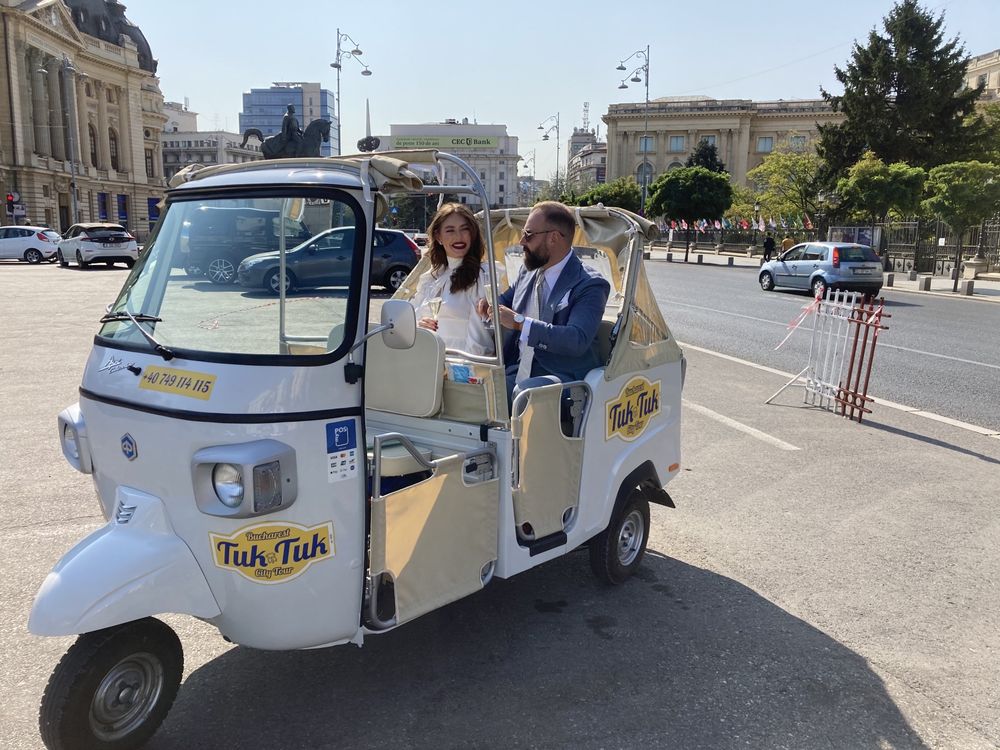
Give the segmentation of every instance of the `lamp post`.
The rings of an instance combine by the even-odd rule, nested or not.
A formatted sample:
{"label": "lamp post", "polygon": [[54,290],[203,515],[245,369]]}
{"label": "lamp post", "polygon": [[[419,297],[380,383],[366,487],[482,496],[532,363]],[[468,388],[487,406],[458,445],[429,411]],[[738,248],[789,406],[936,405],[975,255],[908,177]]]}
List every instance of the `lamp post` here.
{"label": "lamp post", "polygon": [[[342,33],[338,27],[336,33],[336,49],[335,60],[329,65],[336,70],[336,91],[337,125],[338,155],[343,153],[342,142],[342,113],[340,76],[342,68],[342,62],[344,58],[350,58],[356,60],[362,67],[361,76],[372,76],[369,66],[357,59],[363,54],[356,41],[346,33]],[[341,45],[341,41],[349,41],[355,46],[350,50],[344,50]]]}
{"label": "lamp post", "polygon": [[648,189],[650,167],[648,163],[648,120],[649,98],[649,44],[644,50],[637,50],[620,62],[616,69],[620,71],[627,71],[625,63],[637,56],[643,60],[642,64],[633,70],[631,74],[622,79],[618,89],[627,89],[626,79],[634,83],[644,82],[645,86],[644,115],[644,128],[642,140],[640,141],[643,159],[642,164],[640,215],[644,215]]}
{"label": "lamp post", "polygon": [[[540,123],[537,129],[544,131],[542,138],[543,142],[549,140],[549,135],[554,129],[556,136],[556,183],[555,187],[557,195],[561,194],[559,164],[560,138],[560,115],[557,111],[557,113],[546,118]],[[546,130],[545,125],[554,119],[554,125],[550,126]]]}
{"label": "lamp post", "polygon": [[[77,139],[80,131],[70,120],[76,110],[75,95],[75,77],[77,70],[65,52],[62,57],[61,65],[63,76],[63,81],[60,94],[60,102],[69,150],[69,158],[71,179],[70,184],[71,212],[71,224],[77,224],[78,218],[77,173],[76,164],[78,149]],[[38,71],[44,74],[50,73],[46,68],[42,67]]]}
{"label": "lamp post", "polygon": [[755,250],[759,223],[760,203],[755,201],[753,207],[754,214],[753,231],[751,247],[751,253]]}
{"label": "lamp post", "polygon": [[535,177],[535,160],[536,158],[534,149],[533,148],[528,158],[524,159],[524,168],[527,169],[530,162],[531,168],[528,198],[530,205],[534,205]]}

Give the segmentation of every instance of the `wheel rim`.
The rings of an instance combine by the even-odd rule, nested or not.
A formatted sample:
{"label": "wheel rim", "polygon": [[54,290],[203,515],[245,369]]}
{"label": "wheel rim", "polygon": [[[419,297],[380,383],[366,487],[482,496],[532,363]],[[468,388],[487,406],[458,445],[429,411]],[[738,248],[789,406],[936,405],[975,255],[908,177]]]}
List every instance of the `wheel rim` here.
{"label": "wheel rim", "polygon": [[26,254],[26,258],[29,263],[37,263],[41,261],[42,257],[40,251],[33,249],[29,249]]}
{"label": "wheel rim", "polygon": [[819,297],[824,297],[826,292],[826,284],[821,280],[817,280],[813,285],[814,296]]}
{"label": "wheel rim", "polygon": [[114,666],[103,679],[97,690],[91,703],[90,724],[95,736],[105,742],[115,741],[138,729],[146,720],[156,705],[162,693],[165,679],[162,662],[151,653],[142,652],[131,655]]}
{"label": "wheel rim", "polygon": [[618,561],[624,567],[631,565],[637,558],[642,547],[645,531],[645,524],[642,514],[637,510],[632,510],[625,518],[620,528],[617,548],[618,552]]}
{"label": "wheel rim", "polygon": [[[269,278],[269,287],[273,293],[279,293],[280,287],[280,272],[275,272]],[[286,271],[285,282],[285,292],[287,293],[290,288],[290,280]]]}
{"label": "wheel rim", "polygon": [[408,274],[408,272],[401,270],[395,270],[390,274],[389,281],[389,285],[393,290],[397,290],[404,281]]}
{"label": "wheel rim", "polygon": [[215,259],[210,262],[208,270],[208,275],[211,280],[219,282],[228,283],[234,277],[235,269],[232,263],[225,259]]}
{"label": "wheel rim", "polygon": [[763,290],[768,291],[772,288],[772,277],[766,273],[760,276],[759,283]]}

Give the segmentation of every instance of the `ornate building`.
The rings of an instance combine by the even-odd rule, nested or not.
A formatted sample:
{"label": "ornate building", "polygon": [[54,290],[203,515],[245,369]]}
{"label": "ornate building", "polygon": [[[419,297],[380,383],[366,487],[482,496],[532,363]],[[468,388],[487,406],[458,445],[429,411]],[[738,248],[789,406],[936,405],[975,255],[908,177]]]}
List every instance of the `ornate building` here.
{"label": "ornate building", "polygon": [[62,231],[76,221],[109,221],[121,223],[143,240],[158,216],[156,205],[165,192],[160,138],[166,119],[152,52],[141,31],[126,19],[123,5],[111,0],[0,0],[3,39],[0,83],[0,187],[19,196],[14,216],[1,216],[0,221],[46,225]]}

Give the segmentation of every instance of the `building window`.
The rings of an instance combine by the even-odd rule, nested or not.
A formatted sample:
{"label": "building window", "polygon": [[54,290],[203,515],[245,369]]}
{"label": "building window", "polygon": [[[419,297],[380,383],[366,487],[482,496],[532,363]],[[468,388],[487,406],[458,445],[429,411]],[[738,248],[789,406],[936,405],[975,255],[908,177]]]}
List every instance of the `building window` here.
{"label": "building window", "polygon": [[92,98],[93,96],[91,87],[90,83],[85,83],[85,96],[88,98]]}
{"label": "building window", "polygon": [[798,135],[789,137],[789,143],[791,150],[799,152],[804,151],[806,144],[806,136]]}
{"label": "building window", "polygon": [[711,146],[716,146],[716,135],[705,135],[700,138],[708,145]]}
{"label": "building window", "polygon": [[485,171],[480,171],[480,178],[481,180],[485,180],[486,179],[486,175]]}
{"label": "building window", "polygon": [[988,81],[988,74],[984,73],[979,75],[977,81],[977,86],[981,86],[985,89],[987,85]]}
{"label": "building window", "polygon": [[504,179],[505,177],[505,172],[500,171],[498,177],[500,179]]}
{"label": "building window", "polygon": [[639,150],[643,153],[649,153],[655,150],[655,146],[654,137],[650,136],[641,136],[639,139]]}
{"label": "building window", "polygon": [[112,88],[109,87],[105,89],[106,97],[107,102],[114,104],[115,100],[114,93]]}
{"label": "building window", "polygon": [[503,184],[499,184],[498,187],[498,192],[503,193],[504,191],[504,186]]}
{"label": "building window", "polygon": [[155,177],[154,172],[153,149],[145,149],[145,160],[146,174],[148,178]]}
{"label": "building window", "polygon": [[644,163],[639,165],[636,171],[636,181],[641,186],[645,184],[648,186],[653,180],[653,169],[652,165],[648,163]]}
{"label": "building window", "polygon": [[773,149],[773,137],[757,137],[757,147],[756,149],[757,153],[770,153]]}
{"label": "building window", "polygon": [[115,170],[119,170],[119,164],[118,141],[117,136],[113,129],[109,129],[108,133],[109,141],[109,146],[111,163],[111,167]]}
{"label": "building window", "polygon": [[91,164],[96,166],[98,164],[97,147],[97,137],[96,130],[93,125],[88,124],[89,143]]}
{"label": "building window", "polygon": [[670,136],[669,141],[669,150],[672,152],[683,152],[685,149],[685,136]]}

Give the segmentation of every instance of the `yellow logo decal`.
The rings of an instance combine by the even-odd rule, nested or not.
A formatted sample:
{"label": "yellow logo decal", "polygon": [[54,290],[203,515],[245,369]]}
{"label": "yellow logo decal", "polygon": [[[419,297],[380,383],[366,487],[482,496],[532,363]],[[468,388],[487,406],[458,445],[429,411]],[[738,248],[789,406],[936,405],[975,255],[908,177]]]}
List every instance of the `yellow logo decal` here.
{"label": "yellow logo decal", "polygon": [[258,583],[282,583],[292,580],[301,574],[312,564],[335,554],[333,527],[330,521],[311,528],[292,523],[272,523],[259,524],[242,529],[230,536],[210,533],[214,562],[218,567],[233,570]]}
{"label": "yellow logo decal", "polygon": [[210,398],[216,379],[215,375],[157,366],[147,366],[143,371],[138,388],[152,390],[205,400]]}
{"label": "yellow logo decal", "polygon": [[617,435],[626,441],[632,441],[641,435],[653,417],[660,412],[660,380],[653,383],[641,376],[632,379],[624,386],[616,399],[606,402],[606,441]]}

